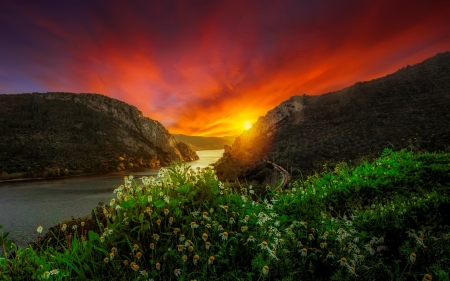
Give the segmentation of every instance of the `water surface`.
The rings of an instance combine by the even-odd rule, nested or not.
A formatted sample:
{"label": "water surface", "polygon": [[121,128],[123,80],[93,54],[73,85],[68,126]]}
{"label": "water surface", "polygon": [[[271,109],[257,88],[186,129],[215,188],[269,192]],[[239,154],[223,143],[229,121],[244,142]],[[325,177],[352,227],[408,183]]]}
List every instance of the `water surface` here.
{"label": "water surface", "polygon": [[[112,174],[75,177],[60,179],[0,183],[0,223],[3,227],[3,231],[11,232],[9,237],[15,239],[17,244],[24,245],[29,237],[36,238],[36,229],[39,225],[43,226],[45,232],[52,226],[56,225],[62,220],[74,217],[90,216],[92,208],[96,207],[99,202],[109,203],[110,199],[114,197],[113,190],[123,183],[123,177],[131,172],[121,172]],[[193,168],[199,167],[204,168],[217,161],[223,155],[223,150],[206,150],[197,152],[201,160],[194,161],[187,163]],[[133,173],[136,178],[158,174],[158,169]]]}

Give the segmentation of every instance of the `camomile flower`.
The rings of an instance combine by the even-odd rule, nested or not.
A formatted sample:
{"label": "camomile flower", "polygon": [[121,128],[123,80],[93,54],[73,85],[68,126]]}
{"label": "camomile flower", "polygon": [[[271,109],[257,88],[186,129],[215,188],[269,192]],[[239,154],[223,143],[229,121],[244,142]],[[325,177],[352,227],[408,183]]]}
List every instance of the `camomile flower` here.
{"label": "camomile flower", "polygon": [[183,242],[185,239],[185,235],[184,234],[180,234],[179,240],[181,241],[179,242]]}
{"label": "camomile flower", "polygon": [[44,280],[45,279],[49,279],[50,275],[50,272],[49,271],[45,271],[43,275]]}
{"label": "camomile flower", "polygon": [[191,222],[191,227],[192,229],[197,228],[198,228],[198,224],[195,223],[197,222]]}
{"label": "camomile flower", "polygon": [[42,226],[38,226],[37,231],[40,235],[41,234],[43,229],[43,227]]}
{"label": "camomile flower", "polygon": [[169,217],[169,225],[171,225],[173,223],[174,219],[173,217]]}
{"label": "camomile flower", "polygon": [[189,246],[188,249],[189,252],[193,252],[194,251],[194,247],[193,246]]}
{"label": "camomile flower", "polygon": [[208,262],[209,265],[213,264],[214,260],[215,260],[214,256],[210,256]]}
{"label": "camomile flower", "polygon": [[184,249],[183,244],[182,246],[181,244],[177,246],[178,251],[180,252]]}
{"label": "camomile flower", "polygon": [[154,243],[150,243],[150,245],[149,243],[150,249],[154,250],[155,246]]}
{"label": "camomile flower", "polygon": [[208,250],[210,248],[211,244],[210,242],[206,242],[205,245],[206,249]]}
{"label": "camomile flower", "polygon": [[422,280],[423,281],[431,281],[432,280],[432,276],[429,274],[425,274]]}
{"label": "camomile flower", "polygon": [[309,240],[311,241],[315,239],[312,233],[310,233],[308,237]]}
{"label": "camomile flower", "polygon": [[307,249],[305,248],[303,248],[301,254],[302,257],[306,257],[307,255]]}
{"label": "camomile flower", "polygon": [[247,243],[254,242],[255,242],[255,240],[253,236],[251,234],[247,240]]}
{"label": "camomile flower", "polygon": [[263,241],[260,245],[262,250],[266,249],[268,245],[269,244],[265,241]]}
{"label": "camomile flower", "polygon": [[197,265],[197,263],[200,257],[198,256],[200,255],[194,255],[193,260],[194,265]]}
{"label": "camomile flower", "polygon": [[180,229],[178,228],[174,228],[173,233],[176,234],[178,233]]}
{"label": "camomile flower", "polygon": [[226,232],[222,232],[224,233],[220,233],[219,235],[222,239],[223,240],[228,240],[228,233]]}
{"label": "camomile flower", "polygon": [[263,268],[263,273],[264,275],[268,275],[269,271],[269,266],[265,265]]}
{"label": "camomile flower", "polygon": [[341,266],[345,266],[347,263],[347,259],[345,257],[341,258],[341,260],[339,262],[339,263]]}
{"label": "camomile flower", "polygon": [[202,238],[205,242],[207,241],[208,237],[209,236],[205,233],[203,233]]}
{"label": "camomile flower", "polygon": [[413,251],[413,253],[411,253],[410,258],[410,262],[413,263],[416,261],[416,255]]}
{"label": "camomile flower", "polygon": [[234,224],[235,222],[235,221],[233,217],[230,217],[229,222],[230,224]]}
{"label": "camomile flower", "polygon": [[157,270],[160,270],[161,268],[161,266],[159,262],[157,262],[155,266]]}
{"label": "camomile flower", "polygon": [[334,259],[334,257],[333,252],[329,252],[326,257],[327,259],[330,258]]}
{"label": "camomile flower", "polygon": [[66,223],[65,225],[64,223],[61,228],[61,231],[65,231],[67,227]]}
{"label": "camomile flower", "polygon": [[148,198],[147,196],[148,203],[152,202],[152,195],[148,195]]}
{"label": "camomile flower", "polygon": [[181,268],[177,269],[176,270],[175,268],[174,273],[177,277],[181,276]]}
{"label": "camomile flower", "polygon": [[106,257],[103,259],[104,263],[108,263],[109,261],[109,259],[110,258]]}
{"label": "camomile flower", "polygon": [[58,269],[54,269],[50,271],[50,274],[52,275],[56,275],[60,272],[59,271]]}

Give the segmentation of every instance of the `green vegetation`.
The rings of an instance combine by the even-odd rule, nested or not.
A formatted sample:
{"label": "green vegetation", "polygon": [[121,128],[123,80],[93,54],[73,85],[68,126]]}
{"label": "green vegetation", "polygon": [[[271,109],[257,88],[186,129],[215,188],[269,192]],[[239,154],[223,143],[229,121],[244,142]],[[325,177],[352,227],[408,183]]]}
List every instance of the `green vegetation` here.
{"label": "green vegetation", "polygon": [[365,162],[355,167],[340,163],[330,170],[290,183],[290,187],[277,193],[269,186],[263,196],[255,193],[251,186],[232,189],[218,181],[213,169],[192,170],[183,165],[175,165],[168,169],[161,169],[158,179],[143,177],[139,183],[130,177],[114,191],[115,197],[108,206],[102,206],[102,216],[97,216],[97,229],[87,229],[87,223],[57,226],[52,232],[53,239],[42,239],[37,233],[37,241],[33,247],[19,248],[7,239],[7,233],[1,234],[6,256],[0,259],[0,279],[5,280],[156,280],[387,280],[436,280],[449,280],[450,268],[450,154],[413,153],[405,151],[395,152],[386,148],[380,157],[371,162]]}

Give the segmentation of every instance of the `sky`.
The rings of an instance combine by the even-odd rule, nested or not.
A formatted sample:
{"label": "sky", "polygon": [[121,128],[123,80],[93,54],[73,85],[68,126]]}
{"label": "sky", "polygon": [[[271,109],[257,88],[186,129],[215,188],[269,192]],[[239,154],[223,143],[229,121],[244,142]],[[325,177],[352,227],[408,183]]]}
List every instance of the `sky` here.
{"label": "sky", "polygon": [[145,116],[159,121],[172,133],[207,136],[237,135],[269,110],[293,95],[317,95],[339,90],[354,83],[384,76],[405,66],[418,63],[441,52],[450,51],[450,1],[384,0],[371,1],[335,0],[290,0],[162,1],[139,0],[129,1],[23,0],[25,1],[0,1],[0,94],[57,91],[80,93],[97,93],[121,100],[137,107]]}

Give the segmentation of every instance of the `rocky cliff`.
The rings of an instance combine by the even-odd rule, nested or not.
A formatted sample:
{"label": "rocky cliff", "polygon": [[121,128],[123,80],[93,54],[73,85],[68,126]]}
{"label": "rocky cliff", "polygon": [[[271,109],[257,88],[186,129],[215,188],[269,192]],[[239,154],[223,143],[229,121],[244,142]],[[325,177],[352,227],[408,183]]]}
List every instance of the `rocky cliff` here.
{"label": "rocky cliff", "polygon": [[306,173],[321,170],[324,164],[335,163],[339,161],[351,161],[367,155],[378,155],[386,146],[395,150],[406,148],[415,150],[420,149],[432,151],[450,149],[450,52],[445,52],[414,66],[407,66],[394,73],[381,78],[366,82],[359,82],[352,86],[339,91],[317,96],[294,96],[268,112],[265,116],[259,118],[255,125],[236,139],[232,146],[226,148],[223,156],[215,165],[219,178],[230,180],[239,177],[250,177],[256,172],[251,169],[265,159],[274,161],[297,172]]}
{"label": "rocky cliff", "polygon": [[135,107],[118,100],[96,94],[50,93],[34,93],[32,94],[0,95],[0,170],[10,173],[21,172],[38,175],[50,169],[54,171],[63,170],[100,171],[104,172],[144,166],[155,167],[175,161],[190,161],[199,159],[196,153],[183,143],[177,142],[171,134],[159,122],[143,116],[142,112]]}

